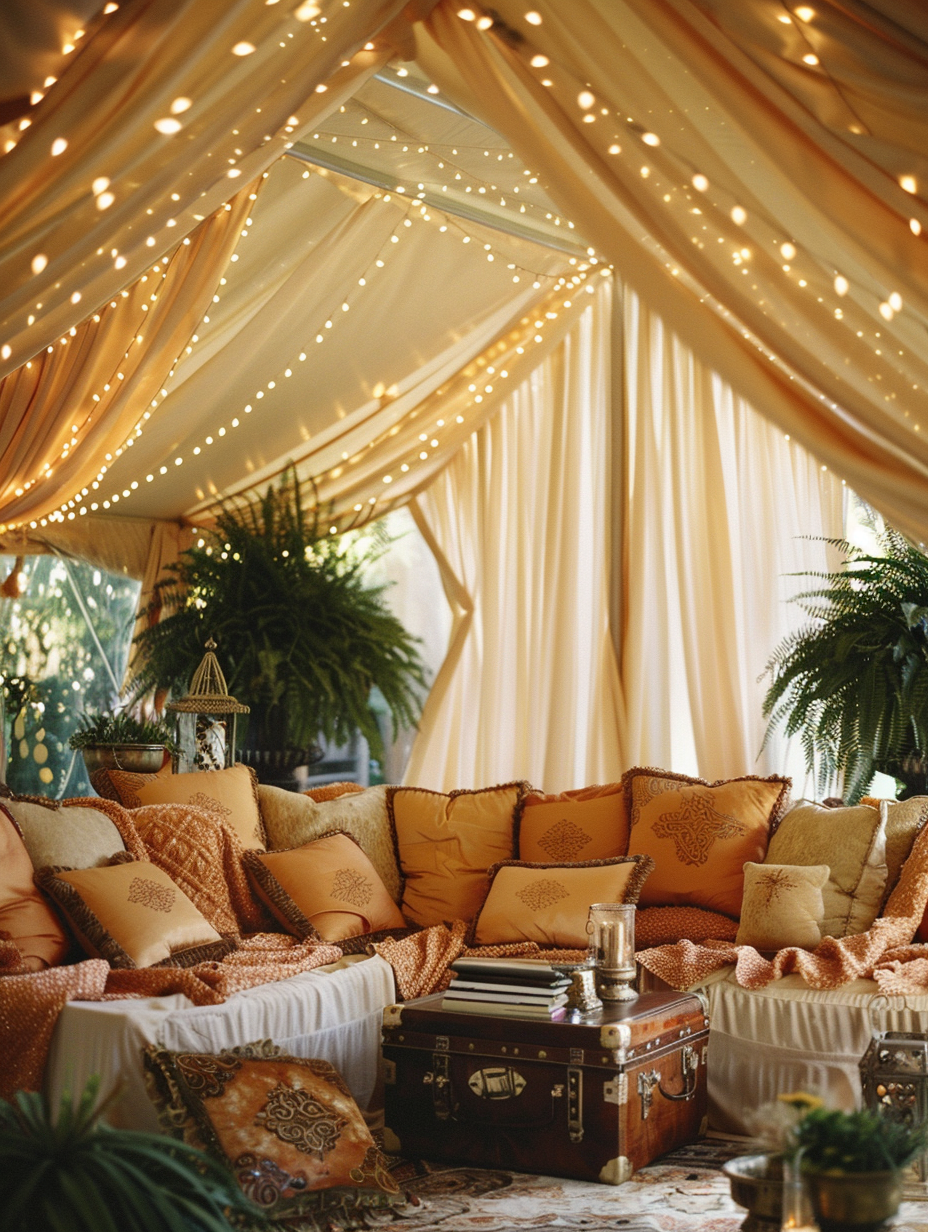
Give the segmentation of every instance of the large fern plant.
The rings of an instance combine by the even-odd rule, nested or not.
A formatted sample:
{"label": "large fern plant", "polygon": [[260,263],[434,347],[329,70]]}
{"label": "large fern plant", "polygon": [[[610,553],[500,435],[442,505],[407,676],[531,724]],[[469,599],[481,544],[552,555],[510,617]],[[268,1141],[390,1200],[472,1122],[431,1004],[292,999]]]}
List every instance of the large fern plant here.
{"label": "large fern plant", "polygon": [[51,1116],[46,1101],[37,1093],[18,1092],[12,1101],[0,1101],[0,1226],[7,1232],[230,1232],[232,1225],[254,1229],[265,1224],[260,1212],[245,1198],[230,1172],[201,1152],[170,1137],[109,1128],[98,1121],[101,1109],[95,1109],[98,1081],[92,1077],[79,1098],[63,1097],[56,1117]]}
{"label": "large fern plant", "polygon": [[396,727],[415,725],[424,678],[416,641],[385,605],[383,588],[366,583],[364,570],[390,541],[375,529],[362,540],[332,536],[316,509],[306,510],[293,472],[261,497],[221,511],[212,530],[203,533],[172,569],[173,577],[152,602],[151,616],[170,610],[170,615],[146,628],[136,640],[140,651],[130,701],[152,690],[184,695],[209,637],[214,638],[231,695],[252,708],[246,746],[256,749],[307,748],[321,735],[334,744],[345,744],[357,730],[367,738],[374,756],[382,756],[382,742],[371,694],[377,688]]}
{"label": "large fern plant", "polygon": [[800,575],[818,579],[821,584],[794,597],[810,618],[810,623],[781,642],[767,665],[773,679],[764,700],[764,713],[769,720],[768,733],[780,726],[788,736],[800,736],[809,772],[816,773],[819,792],[824,793],[839,774],[843,776],[845,801],[855,803],[866,790],[876,770],[895,776],[905,787],[903,795],[925,790],[925,753],[928,748],[928,556],[899,533],[887,528],[878,535],[879,554],[869,554],[844,541],[829,541],[846,555],[843,567],[833,572]]}

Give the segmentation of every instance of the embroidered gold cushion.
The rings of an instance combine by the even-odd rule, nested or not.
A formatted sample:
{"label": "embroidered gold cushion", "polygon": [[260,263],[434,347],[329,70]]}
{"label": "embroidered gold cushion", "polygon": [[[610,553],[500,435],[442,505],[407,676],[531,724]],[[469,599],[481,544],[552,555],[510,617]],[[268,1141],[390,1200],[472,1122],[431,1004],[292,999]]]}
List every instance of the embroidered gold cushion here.
{"label": "embroidered gold cushion", "polygon": [[629,854],[647,854],[654,859],[655,869],[642,890],[641,906],[693,905],[739,918],[746,861],[763,862],[770,834],[779,819],[788,798],[791,780],[777,776],[766,778],[748,777],[713,783],[661,771],[634,769],[623,775],[630,822]]}
{"label": "embroidered gold cushion", "polygon": [[840,938],[869,930],[880,909],[886,885],[885,833],[879,810],[868,806],[833,808],[803,802],[788,811],[770,842],[764,863],[798,865],[828,865],[830,873],[823,890],[824,910],[821,935]]}
{"label": "embroidered gold cushion", "polygon": [[[402,1197],[352,1095],[338,1071],[326,1060],[289,1057],[267,1041],[213,1054],[171,1052],[151,1045],[142,1052],[147,1085],[165,1131],[213,1155],[231,1169],[245,1194],[271,1219],[282,1220],[319,1212],[319,1227],[345,1223],[349,1211],[402,1204]],[[362,1227],[359,1217],[349,1217],[351,1227]]]}
{"label": "embroidered gold cushion", "polygon": [[533,941],[545,948],[586,949],[590,941],[585,928],[592,903],[637,903],[642,885],[654,865],[646,855],[577,864],[542,864],[513,861],[502,862],[490,870],[490,885],[472,927],[471,945],[489,945]]}
{"label": "embroidered gold cushion", "polygon": [[487,870],[494,864],[514,856],[514,817],[526,785],[517,782],[480,790],[461,790],[445,794],[422,788],[400,787],[388,790],[388,805],[404,883],[401,911],[409,922],[427,926],[457,919],[471,922],[485,894]]}
{"label": "embroidered gold cushion", "polygon": [[745,885],[741,917],[735,944],[752,946],[758,950],[775,952],[788,946],[814,950],[822,939],[822,924],[824,916],[823,889],[829,878],[829,865],[797,866],[748,862],[745,866]]}
{"label": "embroidered gold cushion", "polygon": [[265,849],[265,840],[258,801],[256,776],[252,768],[241,764],[215,771],[202,771],[179,774],[163,773],[148,775],[116,770],[106,771],[108,790],[99,776],[95,776],[95,785],[101,795],[109,795],[125,807],[134,808],[150,804],[188,804],[202,809],[231,828],[245,849]]}
{"label": "embroidered gold cushion", "polygon": [[622,784],[620,782],[567,791],[552,796],[530,791],[522,803],[518,831],[518,859],[536,862],[573,862],[610,858],[625,855],[628,848],[628,821]]}
{"label": "embroidered gold cushion", "polygon": [[384,886],[372,863],[351,836],[337,832],[288,851],[243,854],[246,867],[258,894],[287,930],[302,938],[314,938],[335,942],[355,936],[405,926],[403,917]]}
{"label": "embroidered gold cushion", "polygon": [[223,939],[167,874],[151,862],[126,860],[103,867],[81,870],[42,869],[36,875],[37,882],[54,901],[84,949],[92,957],[103,957],[114,967],[187,966],[221,957],[232,948],[232,942]]}

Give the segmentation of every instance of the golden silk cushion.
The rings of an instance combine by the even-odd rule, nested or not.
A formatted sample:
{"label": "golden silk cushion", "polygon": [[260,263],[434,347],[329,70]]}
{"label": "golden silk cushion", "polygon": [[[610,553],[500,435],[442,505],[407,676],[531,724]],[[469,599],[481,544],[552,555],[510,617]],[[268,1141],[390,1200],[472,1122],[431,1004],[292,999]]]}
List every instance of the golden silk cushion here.
{"label": "golden silk cushion", "polygon": [[829,865],[788,865],[750,862],[745,865],[745,883],[741,917],[735,941],[762,951],[776,951],[789,947],[814,950],[821,941],[824,912],[823,890],[829,879]]}
{"label": "golden silk cushion", "polygon": [[887,881],[884,896],[884,904],[898,881],[901,871],[919,834],[928,820],[928,796],[915,796],[902,801],[865,797],[860,802],[861,806],[869,806],[879,808],[883,815],[885,834],[885,855],[887,870]]}
{"label": "golden silk cushion", "polygon": [[320,1214],[311,1227],[362,1226],[363,1219],[348,1212],[398,1205],[404,1202],[383,1155],[375,1144],[362,1115],[341,1075],[328,1061],[285,1056],[267,1040],[214,1054],[172,1052],[150,1045],[143,1050],[146,1085],[165,1131],[212,1155],[232,1171],[246,1195],[273,1221]]}
{"label": "golden silk cushion", "polygon": [[291,792],[270,785],[258,784],[258,797],[267,839],[267,850],[280,851],[299,847],[335,830],[350,834],[369,858],[394,901],[399,902],[403,890],[387,809],[387,787],[383,785],[341,793],[334,797],[320,800],[313,795]]}
{"label": "golden silk cushion", "polygon": [[458,919],[472,921],[485,894],[487,873],[491,866],[514,856],[514,817],[527,786],[520,781],[481,790],[462,790],[445,794],[422,788],[399,787],[388,790],[387,801],[404,884],[401,910],[408,921],[425,926]]}
{"label": "golden silk cushion", "polygon": [[[109,784],[120,804],[131,809],[150,804],[188,804],[202,809],[231,828],[245,849],[265,849],[265,840],[258,800],[256,776],[252,768],[239,763],[232,767],[214,771],[200,771],[181,774],[162,773],[149,775],[117,770],[105,771]],[[108,794],[98,786],[99,794]]]}
{"label": "golden silk cushion", "polygon": [[92,807],[63,806],[57,801],[44,802],[12,798],[4,802],[21,833],[34,868],[53,866],[83,868],[104,865],[115,855],[125,850],[125,845],[117,827],[106,814]]}
{"label": "golden silk cushion", "polygon": [[372,932],[405,927],[404,919],[367,856],[351,836],[337,832],[288,851],[243,854],[245,864],[257,893],[287,930],[299,937],[334,942]]}
{"label": "golden silk cushion", "polygon": [[0,803],[0,933],[16,944],[28,969],[34,971],[57,965],[63,961],[70,947],[70,942],[57,916],[34,883],[34,869],[22,836],[6,805]]}
{"label": "golden silk cushion", "polygon": [[61,911],[84,950],[92,957],[103,957],[115,968],[141,968],[155,966],[187,966],[221,957],[233,947],[232,941],[224,940],[171,878],[153,863],[126,859],[105,867],[81,870],[46,868],[36,874],[37,881]]}
{"label": "golden silk cushion", "polygon": [[637,903],[643,883],[654,866],[648,856],[634,856],[609,860],[564,864],[543,864],[514,861],[501,862],[490,870],[490,885],[472,927],[470,944],[489,945],[533,941],[545,948],[586,949],[590,943],[586,928],[590,905],[594,903]]}
{"label": "golden silk cushion", "polygon": [[564,861],[575,862],[624,856],[628,848],[628,821],[623,788],[621,782],[566,791],[553,796],[531,791],[522,802],[518,828],[518,859],[536,862]]}
{"label": "golden silk cushion", "polygon": [[655,869],[642,890],[641,906],[695,906],[739,918],[746,861],[762,862],[770,836],[785,806],[792,782],[780,776],[761,778],[752,776],[713,783],[660,771],[634,768],[623,776],[630,822],[629,854],[647,854],[654,859]]}
{"label": "golden silk cushion", "polygon": [[857,934],[869,929],[880,910],[886,884],[885,833],[879,810],[868,806],[830,808],[807,802],[801,802],[788,811],[770,842],[764,863],[780,865],[827,865],[831,871],[823,889],[824,909],[822,936],[842,937]]}

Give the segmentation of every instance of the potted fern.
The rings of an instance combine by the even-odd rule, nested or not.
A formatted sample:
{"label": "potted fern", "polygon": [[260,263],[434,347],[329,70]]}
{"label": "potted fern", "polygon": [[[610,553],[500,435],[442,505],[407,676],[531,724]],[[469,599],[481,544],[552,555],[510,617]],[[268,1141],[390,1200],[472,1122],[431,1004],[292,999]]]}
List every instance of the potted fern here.
{"label": "potted fern", "polygon": [[424,675],[415,640],[386,606],[381,587],[367,584],[363,571],[390,543],[375,526],[365,537],[332,536],[317,507],[304,508],[299,482],[291,471],[264,495],[221,510],[215,522],[180,559],[152,605],[152,612],[170,610],[169,616],[146,627],[136,640],[140,652],[130,697],[137,699],[150,691],[184,694],[208,636],[215,639],[230,693],[250,707],[249,725],[241,755],[265,781],[279,781],[289,768],[314,760],[313,746],[320,736],[334,745],[346,744],[357,731],[366,738],[376,758],[384,751],[371,691],[377,690],[395,727],[415,725]]}
{"label": "potted fern", "polygon": [[843,775],[843,794],[847,803],[856,803],[866,791],[876,771],[896,777],[899,798],[926,793],[928,738],[928,555],[896,531],[887,528],[878,534],[879,554],[870,554],[844,541],[831,542],[845,554],[843,566],[834,572],[805,574],[820,581],[818,586],[795,597],[811,620],[777,647],[766,668],[773,677],[764,701],[764,714],[769,720],[768,733],[780,726],[788,736],[800,736],[809,772],[817,772],[818,791],[825,795],[837,775]]}
{"label": "potted fern", "polygon": [[166,753],[173,753],[175,748],[171,726],[168,720],[139,718],[126,711],[109,710],[81,714],[77,728],[69,738],[70,747],[80,751],[89,775],[101,769],[120,769],[140,773],[156,773],[164,763]]}
{"label": "potted fern", "polygon": [[11,1101],[0,1101],[0,1218],[5,1232],[230,1232],[232,1226],[255,1228],[265,1225],[261,1213],[244,1197],[232,1174],[202,1152],[170,1137],[110,1128],[98,1120],[105,1105],[95,1109],[99,1083],[92,1077],[78,1099],[65,1095],[54,1118],[45,1101],[38,1093],[18,1092]]}

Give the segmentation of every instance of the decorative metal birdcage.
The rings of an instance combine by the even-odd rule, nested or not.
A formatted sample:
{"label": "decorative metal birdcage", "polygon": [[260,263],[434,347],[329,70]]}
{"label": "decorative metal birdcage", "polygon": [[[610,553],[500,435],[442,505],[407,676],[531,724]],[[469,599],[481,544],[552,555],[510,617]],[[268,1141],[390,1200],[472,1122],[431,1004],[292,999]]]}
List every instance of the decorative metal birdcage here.
{"label": "decorative metal birdcage", "polygon": [[175,715],[177,753],[174,758],[174,769],[176,773],[200,770],[215,770],[234,764],[237,744],[236,722],[238,715],[250,713],[250,707],[239,702],[229,694],[227,684],[215,654],[216,644],[211,637],[205,644],[206,653],[191,680],[188,694],[165,707]]}
{"label": "decorative metal birdcage", "polygon": [[[911,1032],[882,1030],[877,1015],[887,1004],[886,997],[876,997],[870,1007],[871,1040],[859,1064],[863,1100],[866,1107],[879,1112],[893,1120],[911,1126],[921,1125],[928,1119],[928,1036]],[[916,1160],[915,1168],[920,1182],[928,1181],[928,1150]]]}

